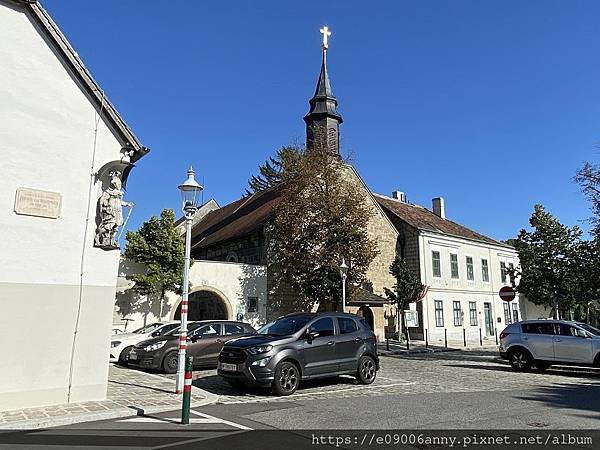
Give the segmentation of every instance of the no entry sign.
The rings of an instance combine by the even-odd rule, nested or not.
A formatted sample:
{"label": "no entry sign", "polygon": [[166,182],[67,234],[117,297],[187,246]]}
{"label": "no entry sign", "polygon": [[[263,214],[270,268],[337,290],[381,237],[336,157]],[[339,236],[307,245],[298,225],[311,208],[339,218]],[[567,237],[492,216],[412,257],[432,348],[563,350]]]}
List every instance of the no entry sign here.
{"label": "no entry sign", "polygon": [[508,302],[512,301],[515,297],[516,293],[514,289],[511,287],[507,286],[500,288],[499,294],[500,298],[504,301]]}

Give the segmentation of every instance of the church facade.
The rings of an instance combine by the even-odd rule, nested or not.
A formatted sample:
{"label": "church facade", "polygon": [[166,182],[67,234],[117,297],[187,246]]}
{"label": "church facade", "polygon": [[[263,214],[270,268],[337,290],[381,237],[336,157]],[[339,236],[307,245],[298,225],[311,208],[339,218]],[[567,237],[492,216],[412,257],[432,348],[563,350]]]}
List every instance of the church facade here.
{"label": "church facade", "polygon": [[[462,341],[464,337],[473,345],[481,339],[491,340],[507,324],[521,317],[518,299],[509,304],[500,300],[497,290],[509,282],[505,269],[518,263],[516,252],[512,247],[476,232],[446,218],[444,199],[434,199],[432,210],[407,202],[404,194],[397,192],[390,197],[371,192],[352,165],[340,163],[340,127],[343,121],[332,89],[327,66],[328,41],[324,41],[320,71],[314,95],[309,101],[309,113],[305,116],[307,148],[316,145],[327,149],[333,161],[338,162],[343,180],[359,189],[372,213],[366,232],[377,243],[378,253],[367,270],[368,284],[347,301],[347,311],[362,315],[371,325],[380,340],[398,332],[398,312],[385,298],[384,289],[393,287],[395,281],[388,270],[396,255],[402,255],[426,287],[422,300],[410,306],[417,312],[418,325],[409,329],[412,337],[436,343]],[[240,199],[222,207],[206,205],[195,220],[192,231],[192,256],[195,261],[191,275],[190,320],[215,318],[244,319],[257,326],[291,311],[272,306],[286,304],[284,296],[295,296],[291,290],[275,291],[268,255],[269,224],[279,200],[278,188],[274,187]],[[145,316],[145,321],[178,319],[181,298],[170,294],[165,307]],[[138,313],[132,326],[142,326],[141,317]]]}

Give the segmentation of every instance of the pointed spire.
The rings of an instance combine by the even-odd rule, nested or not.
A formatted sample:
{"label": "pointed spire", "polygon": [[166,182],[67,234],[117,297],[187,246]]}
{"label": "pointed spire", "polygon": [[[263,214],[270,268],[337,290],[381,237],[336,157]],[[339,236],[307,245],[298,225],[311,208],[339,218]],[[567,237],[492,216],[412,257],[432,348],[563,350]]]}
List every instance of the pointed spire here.
{"label": "pointed spire", "polygon": [[322,56],[322,62],[319,76],[314,95],[309,101],[310,107],[308,114],[304,117],[307,127],[307,147],[309,148],[317,143],[324,145],[329,149],[333,156],[339,157],[339,126],[343,121],[342,116],[338,113],[337,108],[338,103],[333,93],[327,70],[327,65],[328,37],[332,34],[325,25],[320,31],[323,35]]}

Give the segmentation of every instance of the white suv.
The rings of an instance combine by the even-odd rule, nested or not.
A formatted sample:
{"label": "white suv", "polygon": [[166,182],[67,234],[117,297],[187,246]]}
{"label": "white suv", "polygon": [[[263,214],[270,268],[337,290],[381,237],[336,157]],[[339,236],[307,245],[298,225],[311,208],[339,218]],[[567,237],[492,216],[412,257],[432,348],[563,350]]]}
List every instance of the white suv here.
{"label": "white suv", "polygon": [[500,334],[500,356],[508,360],[515,371],[528,371],[533,364],[539,371],[543,371],[552,365],[600,366],[600,330],[584,323],[558,320],[528,320],[508,325]]}
{"label": "white suv", "polygon": [[126,365],[128,361],[128,355],[134,345],[144,340],[155,337],[161,336],[179,327],[181,321],[172,321],[165,323],[152,323],[130,333],[122,333],[112,336],[111,340],[110,357],[110,362],[118,362],[119,364]]}

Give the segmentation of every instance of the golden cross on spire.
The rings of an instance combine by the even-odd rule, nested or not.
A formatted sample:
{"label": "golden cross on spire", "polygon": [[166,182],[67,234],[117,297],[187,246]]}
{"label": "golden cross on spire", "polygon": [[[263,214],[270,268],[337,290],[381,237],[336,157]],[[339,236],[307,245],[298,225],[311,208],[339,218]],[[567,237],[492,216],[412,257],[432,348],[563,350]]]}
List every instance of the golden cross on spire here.
{"label": "golden cross on spire", "polygon": [[331,33],[326,25],[321,30],[320,28],[320,33],[323,34],[323,42],[322,46],[323,50],[327,50],[328,48],[328,37],[331,36]]}

